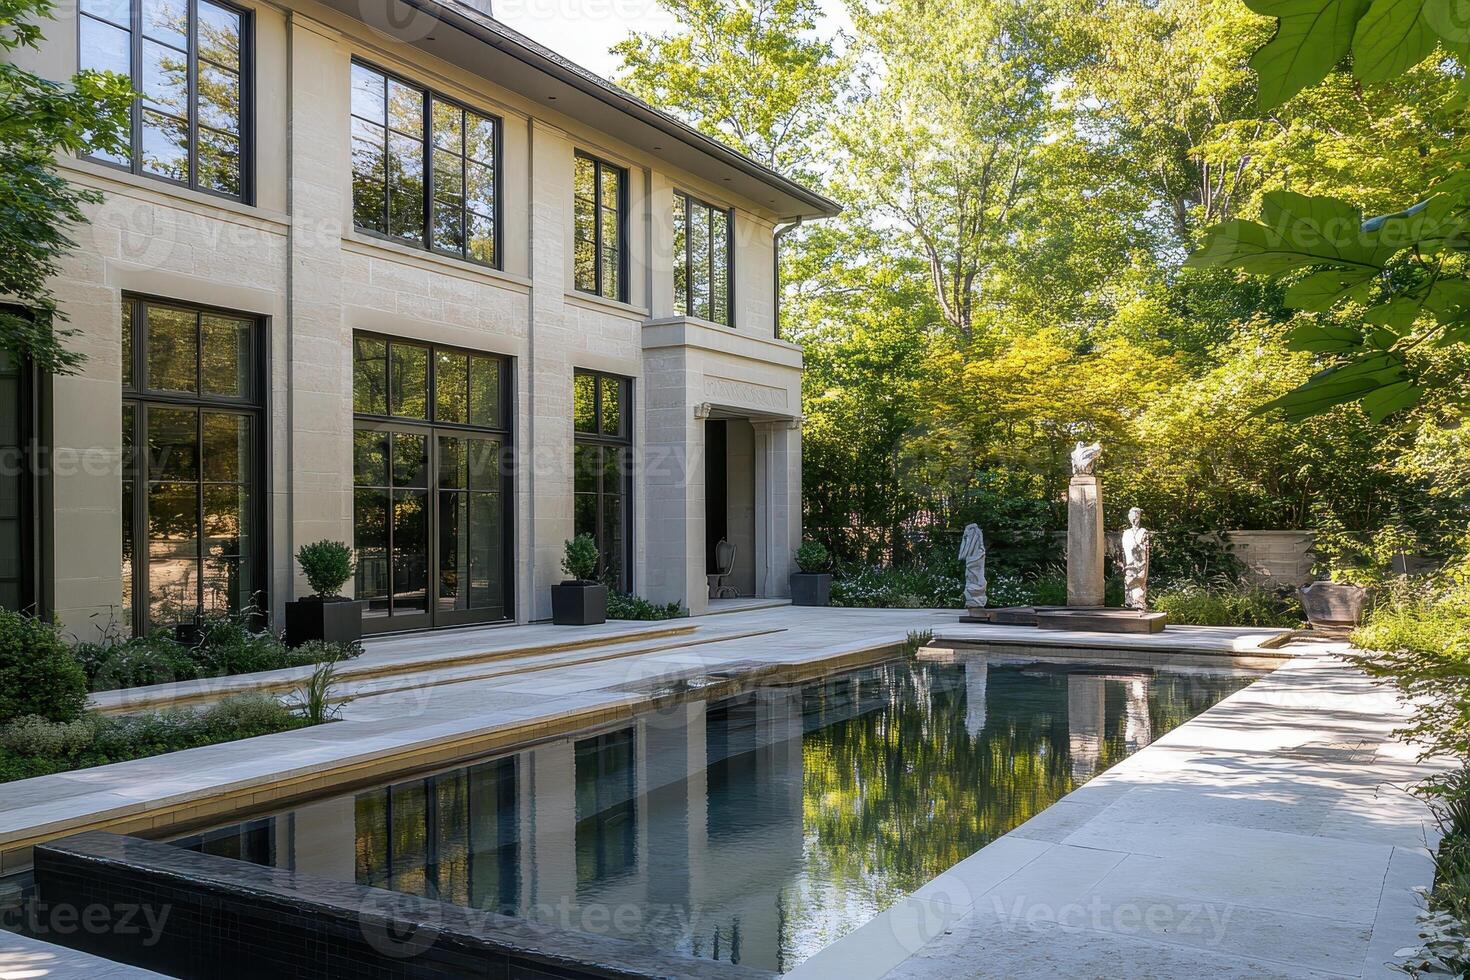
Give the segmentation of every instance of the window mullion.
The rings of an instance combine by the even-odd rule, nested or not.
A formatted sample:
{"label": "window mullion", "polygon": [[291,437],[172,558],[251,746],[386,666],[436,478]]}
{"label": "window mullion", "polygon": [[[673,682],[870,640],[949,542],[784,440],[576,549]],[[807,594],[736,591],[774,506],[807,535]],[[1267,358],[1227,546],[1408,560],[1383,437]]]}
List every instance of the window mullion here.
{"label": "window mullion", "polygon": [[[199,188],[198,143],[198,46],[197,42],[198,22],[198,0],[188,0],[186,18],[186,103],[185,110],[187,133],[187,165],[186,185],[192,189]],[[243,142],[242,138],[241,154],[243,159]]]}
{"label": "window mullion", "polygon": [[131,82],[136,93],[132,98],[130,126],[130,172],[137,174],[142,174],[142,24],[142,0],[134,0],[131,4],[130,22],[131,30],[130,40]]}

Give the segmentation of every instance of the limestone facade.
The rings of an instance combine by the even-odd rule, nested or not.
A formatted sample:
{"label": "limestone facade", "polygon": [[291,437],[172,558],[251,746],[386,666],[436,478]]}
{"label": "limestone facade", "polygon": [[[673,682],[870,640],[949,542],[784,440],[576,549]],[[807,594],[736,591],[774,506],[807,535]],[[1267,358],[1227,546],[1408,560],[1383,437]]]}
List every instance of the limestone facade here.
{"label": "limestone facade", "polygon": [[[602,371],[629,380],[632,406],[629,514],[631,589],[653,600],[705,607],[704,425],[711,417],[741,424],[731,451],[728,535],[742,542],[740,579],[759,595],[784,596],[801,530],[800,347],[778,338],[774,315],[774,232],[784,223],[836,213],[831,203],[711,144],[705,138],[566,65],[467,6],[427,4],[398,21],[350,4],[238,2],[248,16],[250,185],[242,203],[86,160],[60,161],[69,179],[102,195],[53,286],[87,361],[76,375],[35,380],[41,407],[35,461],[34,599],[80,637],[123,614],[122,436],[123,306],[128,296],[198,306],[257,318],[265,363],[259,473],[261,586],[278,623],[284,602],[309,591],[291,555],[301,544],[323,538],[354,541],[353,336],[367,333],[503,356],[509,368],[509,622],[549,618],[549,587],[561,579],[562,543],[574,533],[573,382],[575,371]],[[500,120],[498,188],[500,259],[495,269],[367,234],[354,226],[350,109],[353,60],[374,64]],[[577,291],[573,286],[573,164],[579,151],[626,169],[626,296],[615,300]],[[732,323],[723,326],[676,311],[673,212],[677,191],[732,211]],[[78,13],[75,5],[48,26],[43,48],[16,57],[50,77],[65,78],[78,66]]]}

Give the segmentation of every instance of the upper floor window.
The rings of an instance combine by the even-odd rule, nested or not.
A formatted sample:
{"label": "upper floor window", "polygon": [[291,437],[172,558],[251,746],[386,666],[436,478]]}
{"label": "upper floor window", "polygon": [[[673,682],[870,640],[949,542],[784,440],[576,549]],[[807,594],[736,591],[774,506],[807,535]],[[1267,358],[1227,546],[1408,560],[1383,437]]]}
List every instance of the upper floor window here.
{"label": "upper floor window", "polygon": [[353,222],[358,229],[490,266],[499,265],[497,180],[498,120],[356,61],[352,67]]}
{"label": "upper floor window", "polygon": [[677,192],[674,198],[674,247],[675,309],[681,313],[728,326],[733,325],[731,275],[732,213]]}
{"label": "upper floor window", "polygon": [[574,245],[575,285],[578,290],[617,300],[626,300],[625,252],[626,170],[578,152],[575,161],[574,216],[575,241]]}
{"label": "upper floor window", "polygon": [[191,188],[242,200],[247,196],[249,149],[246,141],[249,98],[248,13],[217,0],[82,0],[79,27],[80,67],[127,76],[138,94],[131,111],[131,135],[128,151],[120,155],[96,154],[94,158],[143,174],[176,182]]}

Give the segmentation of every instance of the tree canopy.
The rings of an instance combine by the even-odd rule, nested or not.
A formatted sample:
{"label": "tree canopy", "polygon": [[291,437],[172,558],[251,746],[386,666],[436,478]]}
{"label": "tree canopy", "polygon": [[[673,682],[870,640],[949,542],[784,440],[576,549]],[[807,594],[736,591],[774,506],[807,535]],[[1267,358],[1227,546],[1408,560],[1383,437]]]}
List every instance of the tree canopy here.
{"label": "tree canopy", "polygon": [[[61,342],[69,332],[56,325],[65,318],[57,308],[47,283],[59,270],[58,259],[73,246],[67,229],[85,220],[81,205],[98,199],[68,182],[56,171],[55,154],[92,150],[119,151],[126,130],[131,91],[128,82],[113,75],[87,71],[75,75],[68,84],[59,84],[20,67],[8,57],[0,61],[0,257],[0,293],[14,306],[0,307],[0,348],[46,372],[59,373],[75,369],[82,357]],[[0,0],[0,53],[9,56],[22,49],[37,47],[43,36],[39,22],[52,17],[51,0]]]}

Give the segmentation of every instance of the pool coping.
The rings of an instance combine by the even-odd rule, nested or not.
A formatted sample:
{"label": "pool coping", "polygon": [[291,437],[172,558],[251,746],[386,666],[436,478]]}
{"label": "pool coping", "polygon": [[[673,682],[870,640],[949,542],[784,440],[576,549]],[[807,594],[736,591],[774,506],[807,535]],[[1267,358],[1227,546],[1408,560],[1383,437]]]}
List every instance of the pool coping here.
{"label": "pool coping", "polygon": [[[954,976],[984,955],[988,970],[1005,976],[1123,975],[1129,961],[1155,964],[1160,976],[1183,970],[1214,976],[1396,976],[1386,965],[1396,950],[1416,941],[1417,888],[1433,884],[1430,848],[1438,837],[1426,807],[1390,794],[1444,765],[1418,759],[1412,748],[1392,740],[1391,729],[1409,715],[1395,697],[1332,652],[1292,659],[1126,758],[800,964],[788,978]],[[1205,903],[1250,917],[1265,894],[1265,915],[1278,925],[1233,938],[1228,948],[1192,946],[1178,929],[1134,936],[1118,929],[1119,897],[1135,896],[1134,908]],[[1304,879],[1356,882],[1349,914],[1315,891],[1293,909],[1277,908],[1260,878],[1285,873],[1287,891],[1295,860]],[[1088,908],[1093,902],[1113,912],[1112,929],[1068,923],[1063,911]],[[1280,822],[1296,808],[1322,817],[1310,835]],[[1188,867],[1218,875],[1207,898],[1191,894]],[[1292,761],[1321,759],[1293,773]],[[1276,855],[1269,868],[1250,855]],[[1344,705],[1362,699],[1356,713]]]}

